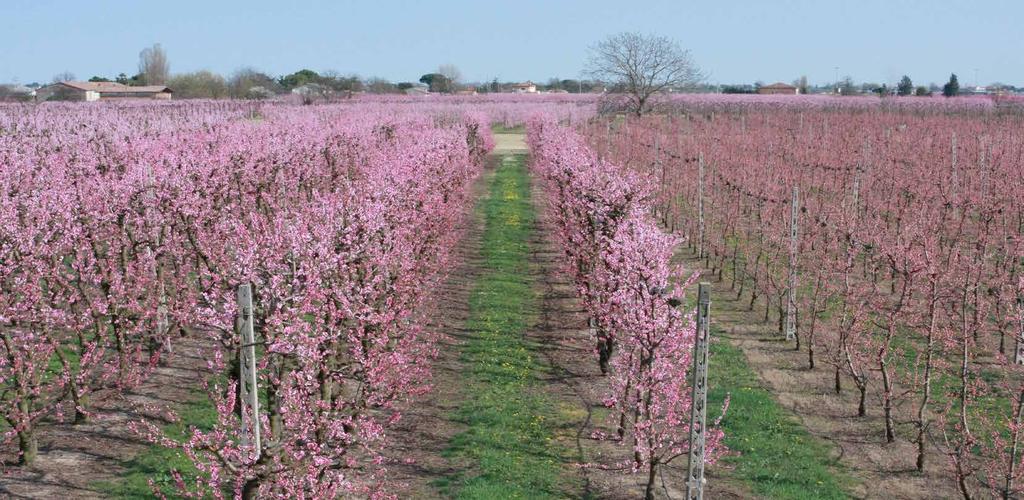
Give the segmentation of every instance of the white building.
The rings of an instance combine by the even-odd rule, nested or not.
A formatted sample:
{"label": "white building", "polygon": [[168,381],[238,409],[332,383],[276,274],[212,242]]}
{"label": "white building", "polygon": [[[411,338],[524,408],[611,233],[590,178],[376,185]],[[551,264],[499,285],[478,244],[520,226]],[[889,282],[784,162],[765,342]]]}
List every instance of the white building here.
{"label": "white building", "polygon": [[537,93],[537,88],[535,84],[531,81],[526,81],[528,82],[513,84],[511,87],[513,93]]}

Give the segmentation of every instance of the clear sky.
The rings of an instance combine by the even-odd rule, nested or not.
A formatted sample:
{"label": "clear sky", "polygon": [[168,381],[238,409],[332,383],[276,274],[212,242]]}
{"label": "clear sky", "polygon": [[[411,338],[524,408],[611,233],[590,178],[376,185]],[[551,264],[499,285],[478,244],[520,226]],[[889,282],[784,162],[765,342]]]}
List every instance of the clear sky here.
{"label": "clear sky", "polygon": [[955,71],[964,85],[974,83],[976,69],[981,81],[1024,85],[1024,0],[962,1],[926,0],[601,0],[569,1],[512,0],[432,1],[222,0],[4,0],[0,10],[0,82],[46,82],[59,72],[70,71],[80,79],[136,72],[139,50],[158,41],[168,52],[172,73],[205,69],[227,74],[240,67],[250,66],[277,76],[303,68],[383,77],[396,81],[415,80],[446,62],[457,65],[467,81],[577,78],[586,59],[587,47],[605,36],[622,31],[638,31],[671,36],[690,49],[713,83],[787,82],[805,74],[813,84],[834,81],[835,68],[858,81],[894,82],[907,73],[918,83],[943,82]]}

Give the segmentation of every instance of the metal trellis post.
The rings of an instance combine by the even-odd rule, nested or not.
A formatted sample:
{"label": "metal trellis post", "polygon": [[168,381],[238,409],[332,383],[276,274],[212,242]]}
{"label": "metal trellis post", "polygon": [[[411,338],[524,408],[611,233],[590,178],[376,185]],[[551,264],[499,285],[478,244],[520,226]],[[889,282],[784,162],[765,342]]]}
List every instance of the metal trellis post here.
{"label": "metal trellis post", "polygon": [[702,151],[699,155],[698,166],[698,253],[698,259],[703,258],[704,254],[705,227],[704,206],[704,156]]}
{"label": "metal trellis post", "polygon": [[1024,364],[1024,297],[1018,297],[1017,300],[1018,309],[1020,316],[1018,320],[1018,329],[1015,348],[1015,354],[1014,359],[1016,364]]}
{"label": "metal trellis post", "polygon": [[240,373],[239,380],[242,414],[241,418],[242,426],[242,440],[243,446],[253,444],[257,458],[261,452],[261,438],[260,433],[258,387],[257,382],[252,287],[250,283],[238,286],[237,293],[237,303],[239,311],[238,322],[241,341],[239,357]]}
{"label": "metal trellis post", "polygon": [[798,249],[798,221],[799,199],[799,189],[794,185],[792,194],[791,213],[790,255],[789,266],[787,312],[786,321],[786,328],[785,332],[787,340],[794,340],[796,336],[796,286],[797,276],[796,264]]}
{"label": "metal trellis post", "polygon": [[687,481],[686,480],[687,499],[703,500],[706,432],[706,411],[709,339],[710,331],[710,282],[700,282],[698,289],[698,300],[696,324],[697,328],[693,358],[694,358],[690,430],[690,448]]}

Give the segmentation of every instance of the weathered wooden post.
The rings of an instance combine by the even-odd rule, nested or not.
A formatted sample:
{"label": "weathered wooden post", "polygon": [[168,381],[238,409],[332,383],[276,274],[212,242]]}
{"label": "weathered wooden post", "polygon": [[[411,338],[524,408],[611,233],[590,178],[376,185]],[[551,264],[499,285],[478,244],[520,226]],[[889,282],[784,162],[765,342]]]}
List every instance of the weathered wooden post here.
{"label": "weathered wooden post", "polygon": [[242,426],[241,433],[243,446],[253,445],[258,459],[261,452],[261,441],[259,415],[259,405],[256,362],[253,308],[252,285],[247,283],[239,286],[237,290],[237,305],[239,310],[238,323],[241,340],[239,359],[240,372],[239,381],[242,414],[241,418]]}
{"label": "weathered wooden post", "polygon": [[710,282],[700,282],[698,289],[698,299],[696,323],[696,334],[694,354],[690,433],[689,443],[690,449],[686,487],[688,499],[703,500],[706,432],[706,412],[710,313]]}
{"label": "weathered wooden post", "polygon": [[703,152],[700,152],[698,160],[698,234],[698,259],[704,258],[705,223],[704,210],[704,157]]}
{"label": "weathered wooden post", "polygon": [[793,189],[791,207],[791,223],[788,290],[787,312],[786,317],[786,340],[794,340],[796,337],[796,287],[797,275],[796,265],[798,249],[798,225],[799,193],[798,186],[794,186]]}

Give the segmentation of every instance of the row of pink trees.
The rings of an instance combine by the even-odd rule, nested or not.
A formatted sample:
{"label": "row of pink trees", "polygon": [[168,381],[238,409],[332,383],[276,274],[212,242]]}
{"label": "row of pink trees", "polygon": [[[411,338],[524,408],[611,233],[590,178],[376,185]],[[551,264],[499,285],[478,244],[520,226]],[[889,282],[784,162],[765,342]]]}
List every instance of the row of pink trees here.
{"label": "row of pink trees", "polygon": [[[21,461],[33,460],[39,419],[63,415],[64,401],[73,406],[76,421],[89,417],[88,395],[97,390],[122,390],[140,384],[183,333],[209,346],[211,374],[206,387],[218,413],[218,424],[208,431],[195,430],[184,444],[167,438],[153,422],[138,422],[137,430],[157,442],[182,449],[200,471],[198,478],[179,477],[180,493],[195,496],[275,494],[317,498],[359,492],[385,496],[386,429],[401,417],[395,405],[428,389],[432,342],[422,326],[423,305],[450,264],[450,253],[469,202],[468,191],[483,156],[493,146],[488,123],[476,114],[441,120],[423,113],[386,116],[331,107],[263,109],[261,121],[247,120],[251,112],[198,105],[185,111],[200,118],[173,126],[160,118],[161,108],[107,108],[107,116],[83,107],[80,123],[55,109],[49,119],[35,115],[12,119],[14,134],[0,134],[0,156],[6,165],[0,174],[1,331],[2,413],[9,424],[4,437],[19,440]],[[244,282],[254,286],[259,392],[266,405],[258,423],[265,438],[258,450],[244,434],[237,401],[239,337],[235,291]]]}
{"label": "row of pink trees", "polygon": [[[683,270],[669,265],[678,239],[662,232],[648,215],[651,188],[637,176],[612,163],[599,160],[579,134],[552,121],[539,118],[529,123],[528,138],[532,153],[532,168],[538,173],[550,198],[548,208],[566,257],[566,266],[591,317],[601,371],[610,375],[612,390],[606,402],[616,410],[619,440],[630,443],[633,457],[627,464],[633,472],[643,471],[647,476],[646,498],[652,498],[659,468],[689,453],[691,385],[687,375],[692,363],[695,334],[694,316],[679,309],[686,287],[694,283],[696,275],[686,276]],[[707,433],[707,459],[712,464],[724,451],[721,429],[713,429]]]}
{"label": "row of pink trees", "polygon": [[[753,110],[742,114],[694,117],[678,116],[630,120],[614,125],[598,120],[582,129],[606,159],[622,163],[654,182],[656,201],[651,208],[669,229],[683,233],[720,280],[726,271],[738,298],[748,293],[750,309],[763,297],[765,322],[774,310],[783,334],[791,266],[796,271],[796,349],[805,349],[812,370],[825,361],[838,393],[847,379],[859,393],[857,415],[867,415],[869,393],[877,393],[885,442],[908,438],[918,447],[914,465],[923,471],[932,443],[942,450],[960,492],[968,498],[982,486],[1008,498],[1020,493],[1018,375],[1012,350],[1022,341],[1019,280],[1024,254],[1024,191],[1020,171],[1024,148],[1019,116],[916,115],[907,113]],[[797,259],[789,259],[791,192],[799,188]],[[705,224],[696,222],[702,205]],[[1004,416],[994,417],[993,406]]]}

